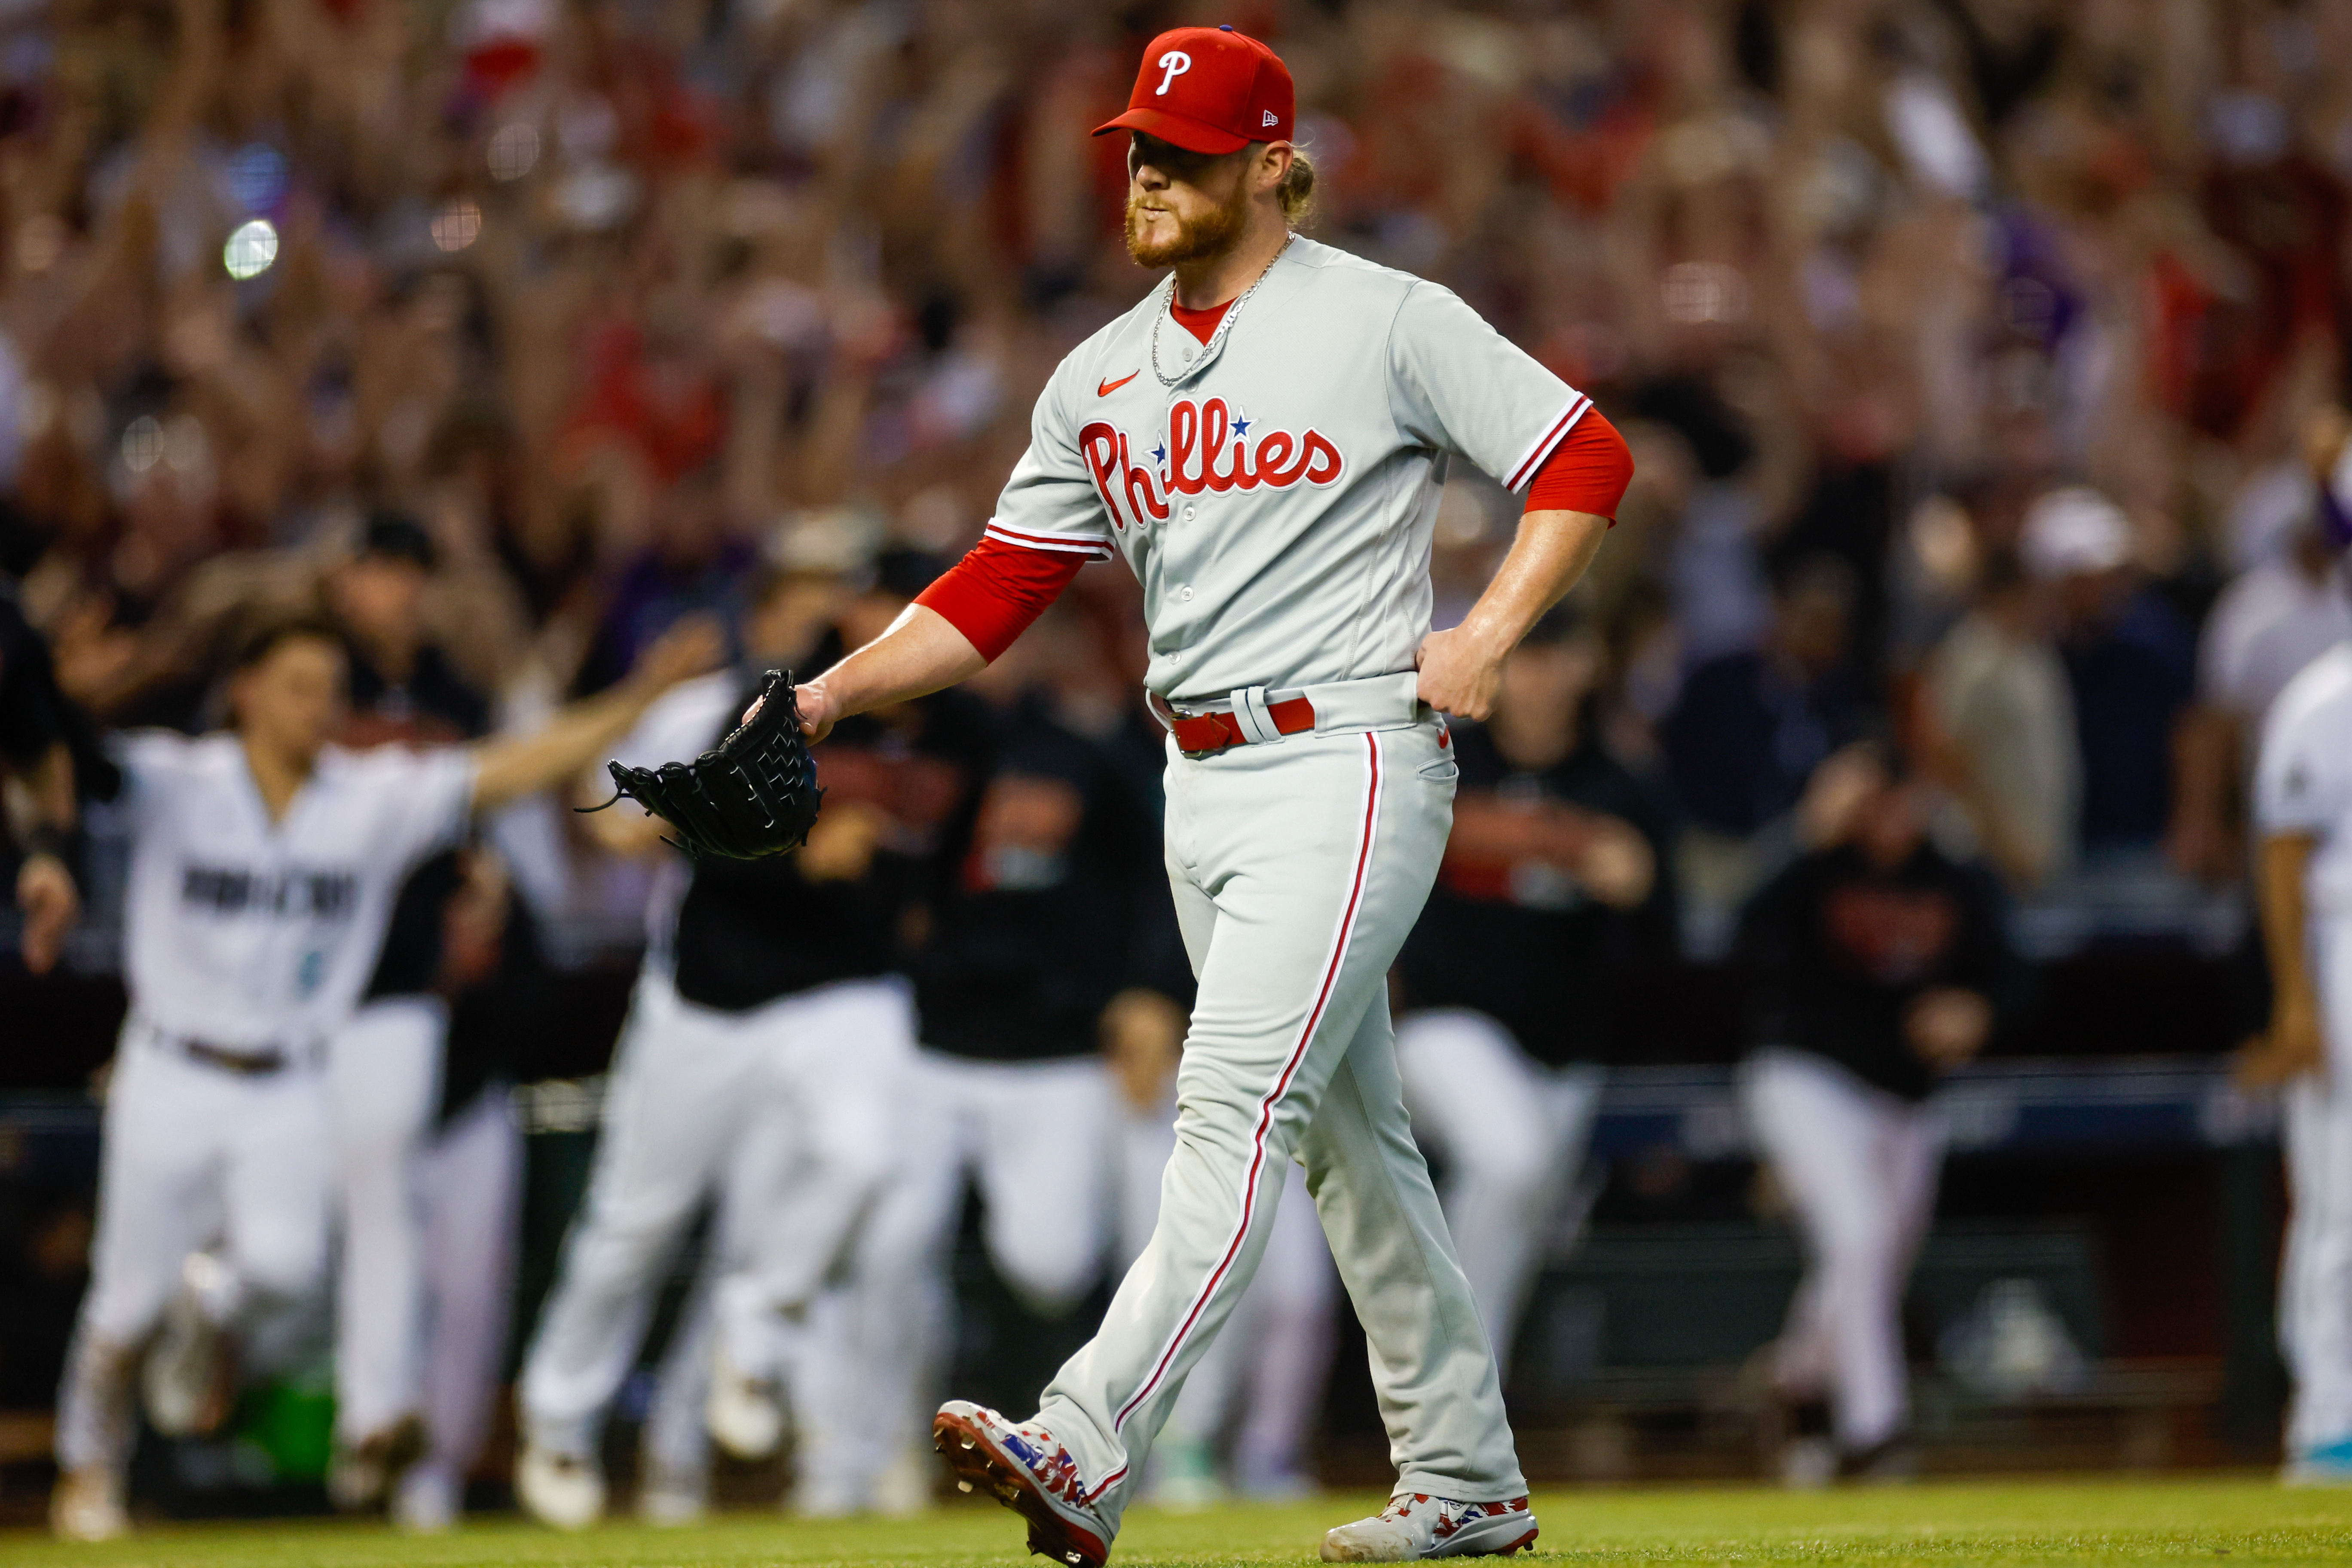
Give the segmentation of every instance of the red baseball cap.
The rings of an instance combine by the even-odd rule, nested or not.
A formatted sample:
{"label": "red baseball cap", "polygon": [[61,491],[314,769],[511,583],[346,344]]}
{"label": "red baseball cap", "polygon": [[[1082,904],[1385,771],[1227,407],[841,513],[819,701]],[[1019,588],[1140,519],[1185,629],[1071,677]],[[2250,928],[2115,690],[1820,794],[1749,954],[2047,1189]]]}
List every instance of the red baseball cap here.
{"label": "red baseball cap", "polygon": [[1227,27],[1180,27],[1160,34],[1146,48],[1127,111],[1095,130],[1095,136],[1123,128],[1141,132],[1186,150],[1205,154],[1228,154],[1252,142],[1288,140],[1294,125],[1295,87],[1288,69],[1266,45]]}

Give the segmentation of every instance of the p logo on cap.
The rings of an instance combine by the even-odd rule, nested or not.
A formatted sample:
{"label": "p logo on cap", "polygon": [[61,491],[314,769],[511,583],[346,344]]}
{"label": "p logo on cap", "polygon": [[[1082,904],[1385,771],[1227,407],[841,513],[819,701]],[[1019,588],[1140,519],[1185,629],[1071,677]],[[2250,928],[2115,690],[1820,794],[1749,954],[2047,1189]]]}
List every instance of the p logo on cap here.
{"label": "p logo on cap", "polygon": [[1227,27],[1183,27],[1160,34],[1144,52],[1126,112],[1097,129],[1096,135],[1120,129],[1140,132],[1191,152],[1213,155],[1233,153],[1254,142],[1285,140],[1292,134],[1296,89],[1287,68],[1266,45]]}

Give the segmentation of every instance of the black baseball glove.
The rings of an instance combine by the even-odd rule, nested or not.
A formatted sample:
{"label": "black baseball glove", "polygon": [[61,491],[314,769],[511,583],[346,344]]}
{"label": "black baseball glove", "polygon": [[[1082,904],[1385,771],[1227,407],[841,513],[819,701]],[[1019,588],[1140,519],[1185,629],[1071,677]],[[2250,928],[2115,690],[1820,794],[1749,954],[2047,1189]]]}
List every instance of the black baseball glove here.
{"label": "black baseball glove", "polygon": [[672,762],[650,770],[607,763],[618,791],[668,824],[677,836],[670,841],[694,857],[710,854],[751,861],[800,847],[817,819],[823,791],[816,784],[814,760],[801,726],[794,684],[788,671],[770,670],[763,677],[761,692],[746,721],[691,763]]}

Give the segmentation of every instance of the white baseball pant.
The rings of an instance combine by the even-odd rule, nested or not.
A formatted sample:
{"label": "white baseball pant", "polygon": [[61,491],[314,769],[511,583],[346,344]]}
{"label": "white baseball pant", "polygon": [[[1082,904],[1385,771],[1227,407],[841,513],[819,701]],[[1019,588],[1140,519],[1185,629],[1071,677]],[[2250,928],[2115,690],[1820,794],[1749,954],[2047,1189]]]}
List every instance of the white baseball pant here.
{"label": "white baseball pant", "polygon": [[524,1148],[506,1088],[494,1083],[426,1142],[420,1152],[415,1186],[420,1205],[422,1356],[417,1397],[429,1438],[425,1454],[402,1477],[403,1517],[453,1515],[462,1503],[464,1481],[481,1452],[498,1401],[499,1371],[506,1345],[519,1241]]}
{"label": "white baseball pant", "polygon": [[[722,1190],[754,1126],[773,1120],[800,1163],[771,1216],[756,1206],[744,1213],[781,1237],[784,1219],[828,1232],[854,1224],[854,1216],[812,1215],[889,1149],[887,1137],[850,1151],[851,1170],[838,1182],[809,1163],[842,1144],[864,1139],[889,1102],[889,1079],[909,1047],[911,1007],[902,981],[852,981],[790,995],[739,1015],[701,1007],[679,998],[667,976],[650,972],[641,976],[608,1087],[604,1133],[586,1201],[566,1243],[560,1278],[533,1336],[520,1387],[524,1424],[530,1441],[565,1452],[593,1454],[609,1402],[635,1362],[663,1268],[704,1203]],[[850,1092],[830,1104],[822,1091],[845,1087]],[[793,1282],[812,1271],[795,1259]]]}
{"label": "white baseball pant", "polygon": [[428,994],[383,998],[362,1006],[330,1041],[327,1066],[336,1205],[341,1225],[341,1254],[337,1297],[336,1384],[338,1436],[354,1445],[413,1413],[420,1415],[425,1283],[422,1164],[438,1109],[448,1013],[445,1002]]}
{"label": "white baseball pant", "polygon": [[2284,1098],[2284,1142],[2291,1205],[2282,1265],[2278,1321],[2280,1345],[2294,1381],[2285,1436],[2291,1456],[2352,1439],[2352,918],[2320,915],[2311,926],[2309,960],[2319,992],[2328,1054],[2326,1073],[2303,1076],[2288,1086]]}
{"label": "white baseball pant", "polygon": [[[1286,1166],[1284,1200],[1276,1208],[1259,1268],[1222,1332],[1197,1361],[1160,1435],[1160,1443],[1184,1442],[1213,1447],[1229,1427],[1234,1431],[1230,1469],[1237,1487],[1246,1494],[1275,1496],[1311,1485],[1305,1450],[1331,1358],[1338,1278],[1299,1164]],[[1156,1224],[1161,1178],[1175,1142],[1173,1097],[1160,1112],[1128,1114],[1123,1142],[1122,1263],[1139,1256]]]}
{"label": "white baseball pant", "polygon": [[[982,1194],[984,1240],[996,1270],[1034,1311],[1051,1316],[1071,1310],[1101,1277],[1110,1239],[1112,1100],[1107,1069],[1096,1057],[996,1063],[918,1049],[890,1138],[898,1150],[898,1167],[853,1248],[847,1286],[829,1319],[812,1324],[807,1404],[819,1426],[813,1462],[803,1469],[803,1488],[818,1500],[870,1496],[882,1475],[908,1452],[925,1429],[952,1320],[946,1271],[968,1175]],[[1040,1202],[1040,1172],[1051,1172],[1059,1200]]]}
{"label": "white baseball pant", "polygon": [[208,1318],[235,1333],[251,1370],[274,1322],[303,1310],[322,1288],[328,1250],[328,1113],[323,1077],[314,1065],[299,1062],[266,1076],[245,1076],[188,1058],[134,1017],[121,1035],[103,1114],[101,1170],[90,1281],[82,1302],[59,1399],[56,1449],[64,1468],[118,1468],[127,1461],[135,1432],[131,1407],[131,1379],[193,1252],[211,1247],[225,1267],[201,1304]]}
{"label": "white baseball pant", "polygon": [[782,1320],[798,1316],[848,1268],[854,1247],[907,1159],[904,1117],[913,1097],[914,1011],[910,986],[896,978],[832,984],[770,1005],[778,1049],[763,1086],[766,1100],[760,1112],[782,1127],[782,1156],[771,1192],[747,1196],[742,1266],[722,1283],[717,1297],[718,1334],[733,1365],[747,1372],[781,1374],[787,1341],[777,1332]]}
{"label": "white baseball pant", "polygon": [[1870,1086],[1824,1058],[1797,1050],[1768,1049],[1749,1057],[1739,1074],[1743,1103],[1757,1145],[1792,1205],[1807,1264],[1773,1352],[1776,1383],[1790,1398],[1827,1397],[1836,1440],[1848,1452],[1862,1452],[1899,1434],[1908,1421],[1909,1399],[1900,1309],[1910,1269],[1929,1226],[1947,1131],[1939,1110]]}
{"label": "white baseball pant", "polygon": [[[1170,754],[1164,845],[1177,910],[1199,987],[1179,1077],[1176,1136],[1153,1237],[1117,1290],[1097,1336],[1066,1363],[1045,1391],[1038,1418],[1071,1451],[1096,1506],[1115,1528],[1148,1449],[1190,1371],[1255,1275],[1293,1152],[1303,1156],[1323,1227],[1370,1342],[1372,1372],[1402,1489],[1471,1500],[1512,1499],[1525,1492],[1487,1341],[1404,1110],[1385,996],[1386,973],[1427,898],[1450,826],[1455,765],[1434,721],[1404,729],[1297,735],[1195,759]],[[1033,1202],[1058,1203],[1067,1193],[1044,1179]]]}
{"label": "white baseball pant", "polygon": [[[1017,1063],[980,1061],[922,1050],[917,1054],[911,1119],[902,1125],[906,1181],[926,1247],[941,1267],[959,1216],[967,1173],[977,1183],[984,1207],[984,1235],[992,1262],[1032,1310],[1049,1316],[1067,1311],[1092,1288],[1103,1271],[1109,1242],[1114,1110],[1108,1071],[1097,1057]],[[1050,1172],[1062,1201],[1039,1202],[1039,1172]]]}
{"label": "white baseball pant", "polygon": [[[773,1118],[754,1117],[742,1131],[733,1158],[719,1179],[717,1205],[706,1238],[704,1258],[658,1364],[653,1395],[640,1436],[641,1479],[675,1491],[707,1493],[711,1452],[705,1416],[718,1318],[717,1296],[723,1282],[746,1264],[753,1214],[782,1187],[788,1130]],[[796,1402],[800,1392],[795,1384],[791,1391]]]}
{"label": "white baseball pant", "polygon": [[1603,1069],[1587,1063],[1552,1068],[1533,1061],[1498,1022],[1472,1009],[1440,1009],[1409,1015],[1397,1024],[1397,1057],[1414,1127],[1448,1166],[1442,1201],[1459,1255],[1499,1360],[1506,1369],[1544,1247],[1559,1237],[1556,1226],[1583,1163],[1605,1079]]}

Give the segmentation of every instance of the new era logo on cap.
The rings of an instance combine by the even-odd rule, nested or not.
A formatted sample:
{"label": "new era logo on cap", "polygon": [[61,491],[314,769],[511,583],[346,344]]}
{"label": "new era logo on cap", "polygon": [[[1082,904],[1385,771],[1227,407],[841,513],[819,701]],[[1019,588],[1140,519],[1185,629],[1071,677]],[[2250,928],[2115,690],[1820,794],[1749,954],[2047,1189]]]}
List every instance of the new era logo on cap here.
{"label": "new era logo on cap", "polygon": [[1254,142],[1285,140],[1292,133],[1296,91],[1288,69],[1266,45],[1227,27],[1181,27],[1160,34],[1145,50],[1126,112],[1097,129],[1096,135],[1121,128],[1140,132],[1192,152],[1215,155],[1234,152]]}

